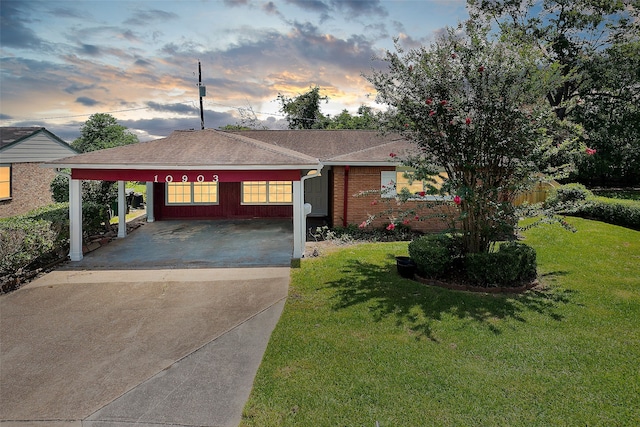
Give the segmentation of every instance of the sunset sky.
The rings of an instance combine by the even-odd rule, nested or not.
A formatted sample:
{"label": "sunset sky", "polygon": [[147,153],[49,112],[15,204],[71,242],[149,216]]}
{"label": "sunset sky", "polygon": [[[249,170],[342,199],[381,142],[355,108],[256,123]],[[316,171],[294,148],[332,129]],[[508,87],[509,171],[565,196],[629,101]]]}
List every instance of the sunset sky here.
{"label": "sunset sky", "polygon": [[345,109],[354,114],[362,103],[375,108],[372,89],[361,75],[381,66],[373,57],[393,48],[393,38],[398,37],[405,48],[427,45],[444,26],[453,26],[468,17],[464,0],[384,0],[380,1],[300,0],[264,1],[253,0],[151,1],[1,1],[0,34],[0,126],[43,126],[68,142],[78,137],[80,127],[92,113],[110,113],[143,141],[166,136],[175,129],[200,128],[198,89],[198,61],[202,62],[202,79],[208,93],[204,99],[205,127],[212,128],[238,123],[239,108],[251,108],[269,129],[287,128],[276,99],[279,93],[295,97],[317,84],[331,100],[321,106],[323,113],[334,115]]}

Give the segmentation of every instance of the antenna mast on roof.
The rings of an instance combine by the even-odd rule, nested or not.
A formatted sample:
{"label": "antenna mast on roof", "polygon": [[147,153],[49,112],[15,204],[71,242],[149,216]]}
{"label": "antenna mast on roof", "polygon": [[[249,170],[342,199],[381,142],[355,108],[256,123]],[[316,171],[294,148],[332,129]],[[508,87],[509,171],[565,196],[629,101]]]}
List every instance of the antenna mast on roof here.
{"label": "antenna mast on roof", "polygon": [[202,98],[207,95],[206,94],[206,87],[202,85],[202,81],[201,64],[199,60],[198,63],[199,80],[198,84],[199,90],[200,112],[201,124],[201,129],[204,130],[204,119],[203,106],[203,102]]}

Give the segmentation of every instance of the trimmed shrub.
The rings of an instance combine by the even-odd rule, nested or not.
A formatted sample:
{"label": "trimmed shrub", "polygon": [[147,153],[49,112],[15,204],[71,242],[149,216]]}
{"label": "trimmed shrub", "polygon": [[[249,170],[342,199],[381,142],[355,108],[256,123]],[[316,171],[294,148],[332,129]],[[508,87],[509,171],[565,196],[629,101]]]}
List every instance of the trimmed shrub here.
{"label": "trimmed shrub", "polygon": [[640,230],[640,201],[634,200],[614,199],[602,197],[593,197],[588,202],[578,209],[575,215],[637,230]]}
{"label": "trimmed shrub", "polygon": [[455,238],[446,234],[433,234],[423,236],[410,242],[408,246],[408,251],[411,258],[416,262],[418,274],[424,277],[435,278],[445,276],[452,268],[458,256],[458,246]]}
{"label": "trimmed shrub", "polygon": [[55,248],[57,233],[51,228],[51,222],[41,219],[30,218],[23,216],[9,218],[0,222],[0,272],[7,273],[12,273],[22,268],[27,266],[43,254],[49,252]]}
{"label": "trimmed shrub", "polygon": [[588,198],[594,196],[584,185],[575,183],[570,184],[566,184],[552,189],[549,194],[545,202],[546,207],[572,208],[583,204]]}
{"label": "trimmed shrub", "polygon": [[[68,245],[69,235],[69,203],[57,203],[48,206],[36,209],[26,214],[0,220],[0,274],[11,274],[20,269],[28,266],[40,258],[46,256],[59,249],[64,248]],[[102,221],[104,206],[85,202],[83,206],[83,231],[89,235],[105,229]]]}
{"label": "trimmed shrub", "polygon": [[502,244],[497,252],[481,253],[468,254],[465,259],[465,269],[468,280],[475,286],[488,287],[498,286],[503,287],[515,286],[525,280],[530,280],[535,278],[537,265],[535,250],[527,245],[517,242],[509,242]]}

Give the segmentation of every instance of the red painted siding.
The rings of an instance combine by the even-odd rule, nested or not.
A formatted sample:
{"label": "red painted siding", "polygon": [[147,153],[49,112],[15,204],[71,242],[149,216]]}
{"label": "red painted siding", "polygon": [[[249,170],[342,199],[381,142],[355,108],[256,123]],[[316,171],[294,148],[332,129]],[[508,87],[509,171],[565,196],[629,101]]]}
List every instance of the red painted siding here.
{"label": "red painted siding", "polygon": [[287,218],[293,218],[293,209],[292,205],[241,205],[241,183],[237,182],[219,182],[219,205],[209,205],[165,206],[165,184],[161,183],[154,184],[154,213],[157,220],[183,219],[187,218],[194,219],[233,218],[266,218],[270,217]]}

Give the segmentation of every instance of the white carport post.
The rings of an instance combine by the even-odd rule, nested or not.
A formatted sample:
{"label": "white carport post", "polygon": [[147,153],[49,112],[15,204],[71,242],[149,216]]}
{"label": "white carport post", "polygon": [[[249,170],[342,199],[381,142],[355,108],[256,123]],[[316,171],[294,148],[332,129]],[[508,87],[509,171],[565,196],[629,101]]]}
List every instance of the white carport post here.
{"label": "white carport post", "polygon": [[118,238],[122,238],[126,237],[126,208],[127,208],[125,192],[125,181],[118,181]]}
{"label": "white carport post", "polygon": [[153,203],[154,203],[153,194],[153,182],[146,182],[146,206],[147,222],[151,223],[155,221]]}
{"label": "white carport post", "polygon": [[315,178],[321,176],[322,164],[320,164],[316,171],[313,170],[306,175],[301,177],[301,181],[293,181],[293,212],[294,234],[294,242],[293,259],[299,259],[303,257],[306,240],[306,217],[311,211],[311,204],[304,204],[304,182],[308,179]]}
{"label": "white carport post", "polygon": [[298,180],[299,181],[293,181],[293,232],[294,243],[293,250],[293,259],[302,259],[304,247],[303,240],[305,236],[303,232],[304,228],[303,220],[304,222],[303,202],[304,202],[302,181]]}
{"label": "white carport post", "polygon": [[70,249],[69,256],[71,261],[81,261],[83,258],[82,229],[82,181],[69,178],[69,208],[70,230]]}

